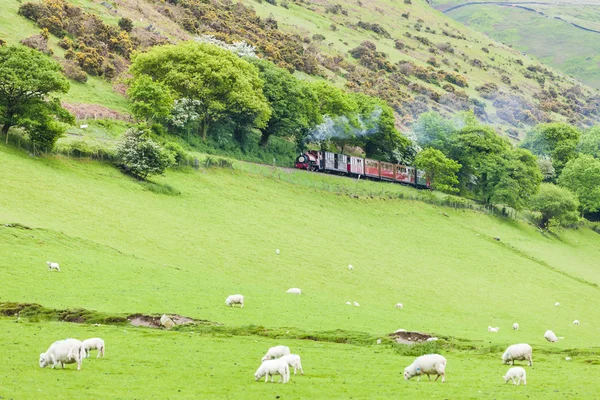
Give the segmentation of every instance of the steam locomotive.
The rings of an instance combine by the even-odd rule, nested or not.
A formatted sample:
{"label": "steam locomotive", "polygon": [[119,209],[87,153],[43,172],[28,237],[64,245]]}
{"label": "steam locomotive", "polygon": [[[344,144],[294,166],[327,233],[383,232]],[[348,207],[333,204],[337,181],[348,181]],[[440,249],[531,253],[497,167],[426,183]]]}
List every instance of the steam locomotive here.
{"label": "steam locomotive", "polygon": [[384,162],[376,160],[324,151],[310,150],[296,157],[295,168],[318,172],[333,173],[355,177],[365,177],[371,179],[394,182],[410,185],[423,188],[429,188],[429,184],[423,171],[411,166],[407,166]]}

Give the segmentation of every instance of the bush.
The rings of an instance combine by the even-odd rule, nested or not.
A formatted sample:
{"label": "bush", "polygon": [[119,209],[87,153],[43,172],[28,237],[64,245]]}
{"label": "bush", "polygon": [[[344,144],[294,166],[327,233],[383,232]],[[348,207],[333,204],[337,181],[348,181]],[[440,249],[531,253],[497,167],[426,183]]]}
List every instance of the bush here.
{"label": "bush", "polygon": [[117,157],[119,161],[119,166],[126,172],[131,174],[137,178],[144,180],[150,175],[162,174],[170,166],[174,164],[175,159],[172,153],[162,148],[156,143],[149,138],[149,131],[138,127],[134,127],[126,131],[117,145]]}
{"label": "bush", "polygon": [[41,34],[33,35],[20,41],[21,43],[26,46],[39,51],[45,54],[52,55],[53,51],[48,48],[48,42],[47,37]]}
{"label": "bush", "polygon": [[62,60],[61,65],[63,68],[63,72],[66,77],[81,83],[85,83],[87,80],[87,74],[80,68],[78,64],[71,60]]}
{"label": "bush", "polygon": [[186,162],[189,158],[187,152],[184,150],[182,146],[177,143],[173,142],[168,142],[164,145],[165,150],[169,151],[173,154],[175,161],[178,165],[181,165]]}
{"label": "bush", "polygon": [[123,30],[127,32],[132,32],[133,28],[133,21],[130,19],[126,17],[121,17],[118,22],[118,26]]}

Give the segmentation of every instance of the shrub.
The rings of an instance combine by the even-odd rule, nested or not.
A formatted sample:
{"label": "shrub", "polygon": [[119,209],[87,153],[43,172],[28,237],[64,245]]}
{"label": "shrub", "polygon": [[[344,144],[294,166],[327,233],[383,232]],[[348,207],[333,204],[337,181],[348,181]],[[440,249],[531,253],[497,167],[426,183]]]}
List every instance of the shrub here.
{"label": "shrub", "polygon": [[173,155],[176,163],[180,165],[182,165],[189,158],[187,153],[183,148],[182,146],[177,143],[173,142],[167,142],[164,147],[166,151],[170,151]]}
{"label": "shrub", "polygon": [[21,43],[26,46],[39,51],[45,54],[52,55],[53,51],[48,48],[48,41],[46,37],[43,34],[33,35],[20,41]]}
{"label": "shrub", "polygon": [[130,32],[132,32],[133,28],[133,21],[130,19],[126,17],[121,17],[118,22],[118,26],[123,30],[129,33]]}
{"label": "shrub", "polygon": [[149,131],[138,127],[134,127],[126,131],[117,145],[117,157],[119,161],[119,165],[123,171],[129,173],[139,179],[145,180],[150,175],[163,174],[165,169],[174,164],[175,160],[173,153],[162,148],[156,143],[149,138]]}
{"label": "shrub", "polygon": [[85,83],[87,80],[87,74],[80,68],[78,64],[73,61],[69,60],[62,60],[61,65],[63,68],[63,72],[66,77],[81,83]]}

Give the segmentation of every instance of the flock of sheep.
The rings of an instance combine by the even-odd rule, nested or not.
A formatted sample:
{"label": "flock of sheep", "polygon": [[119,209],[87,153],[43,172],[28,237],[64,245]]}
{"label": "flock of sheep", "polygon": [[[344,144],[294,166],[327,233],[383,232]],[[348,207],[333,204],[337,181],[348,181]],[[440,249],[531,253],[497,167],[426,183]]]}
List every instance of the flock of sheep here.
{"label": "flock of sheep", "polygon": [[[77,370],[80,370],[83,358],[89,357],[89,350],[98,349],[97,358],[104,357],[105,347],[104,341],[98,337],[82,341],[75,339],[67,339],[55,342],[50,347],[45,353],[40,354],[39,365],[43,368],[51,364],[53,369],[60,364],[64,369],[64,364],[78,363]],[[261,364],[254,374],[255,380],[265,377],[265,383],[271,375],[271,383],[274,375],[280,375],[279,383],[287,383],[290,378],[290,367],[294,369],[294,376],[298,369],[304,375],[299,355],[290,353],[289,347],[280,345],[269,349],[263,358]],[[503,377],[506,383],[512,380],[513,384],[518,385],[522,382],[526,386],[526,370],[521,367],[514,367],[514,360],[527,360],[529,366],[533,366],[532,355],[532,348],[528,343],[510,345],[502,355],[502,362],[512,366]],[[431,380],[430,375],[436,375],[435,381],[441,376],[444,383],[447,360],[439,354],[428,354],[416,358],[413,363],[404,369],[404,379],[408,380],[416,376],[420,379],[421,375],[426,375]],[[237,304],[243,309],[244,303],[244,296],[239,293],[226,297],[225,305],[232,307]],[[544,335],[545,339],[550,342],[556,342],[564,337],[557,337],[551,330],[547,330]],[[159,322],[169,329],[175,324],[164,314]],[[47,261],[48,269],[60,271],[59,263]],[[299,295],[303,292],[298,288],[289,288],[286,293]],[[488,332],[498,332],[500,328],[488,326]],[[516,321],[513,325],[513,330],[519,330],[519,325]],[[395,308],[403,309],[402,303],[396,303]],[[580,325],[579,320],[573,320],[574,325]],[[353,266],[349,265],[348,269],[352,272]],[[429,338],[428,341],[437,340],[437,338]],[[360,305],[354,301],[355,307]],[[347,306],[353,304],[346,301]],[[279,248],[275,254],[280,254]],[[554,306],[560,306],[557,301]],[[401,329],[396,332],[406,330]]]}

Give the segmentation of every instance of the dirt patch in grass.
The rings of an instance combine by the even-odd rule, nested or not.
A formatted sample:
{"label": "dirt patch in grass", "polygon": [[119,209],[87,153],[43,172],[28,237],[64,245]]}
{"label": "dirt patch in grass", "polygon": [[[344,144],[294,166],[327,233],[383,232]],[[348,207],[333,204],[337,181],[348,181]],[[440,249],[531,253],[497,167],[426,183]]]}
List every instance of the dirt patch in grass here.
{"label": "dirt patch in grass", "polygon": [[402,332],[395,332],[388,335],[393,338],[397,342],[403,344],[412,344],[425,342],[433,336],[428,334],[417,332],[400,331]]}
{"label": "dirt patch in grass", "polygon": [[[161,316],[155,316],[140,314],[134,314],[127,317],[131,324],[135,326],[141,326],[153,328],[162,328],[160,321]],[[207,323],[210,321],[200,320],[195,320],[192,318],[179,315],[175,314],[176,315],[168,315],[173,321],[177,325],[181,325],[201,323]]]}

